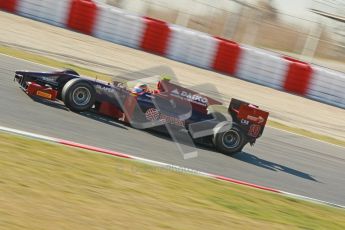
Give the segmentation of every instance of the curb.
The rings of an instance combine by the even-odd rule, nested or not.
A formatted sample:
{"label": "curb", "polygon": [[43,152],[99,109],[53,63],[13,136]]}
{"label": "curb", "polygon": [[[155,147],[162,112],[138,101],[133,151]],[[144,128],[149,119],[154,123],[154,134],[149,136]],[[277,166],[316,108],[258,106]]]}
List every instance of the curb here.
{"label": "curb", "polygon": [[0,132],[5,132],[18,135],[23,136],[30,138],[49,142],[71,147],[92,151],[112,156],[119,158],[123,158],[133,160],[147,164],[168,169],[169,170],[185,173],[214,179],[228,182],[256,189],[279,194],[294,198],[313,202],[334,207],[345,209],[345,206],[304,196],[268,187],[258,185],[251,183],[230,178],[222,176],[199,171],[175,165],[148,159],[134,156],[110,150],[92,146],[61,139],[47,136],[24,131],[6,127],[0,126]]}

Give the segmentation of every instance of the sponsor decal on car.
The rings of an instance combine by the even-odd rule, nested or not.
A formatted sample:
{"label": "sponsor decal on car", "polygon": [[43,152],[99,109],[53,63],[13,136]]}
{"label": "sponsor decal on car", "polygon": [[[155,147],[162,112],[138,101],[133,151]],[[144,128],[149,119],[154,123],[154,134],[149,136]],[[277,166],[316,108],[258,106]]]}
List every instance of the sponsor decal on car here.
{"label": "sponsor decal on car", "polygon": [[173,90],[172,89],[171,94],[172,96],[177,97],[184,100],[205,106],[209,105],[208,104],[208,100],[207,97],[202,96],[199,94],[192,94],[191,92],[183,91],[185,90],[180,90],[180,92],[177,88]]}
{"label": "sponsor decal on car", "polygon": [[36,93],[36,95],[44,98],[51,99],[52,97],[52,95],[48,93],[38,90]]}
{"label": "sponsor decal on car", "polygon": [[157,121],[159,120],[169,124],[175,125],[183,127],[185,126],[185,121],[177,119],[177,118],[160,113],[157,109],[153,108],[149,108],[145,113],[145,116],[147,120],[152,121]]}
{"label": "sponsor decal on car", "polygon": [[96,86],[95,84],[95,89],[98,95],[99,94],[101,95],[104,94],[111,98],[115,98],[116,90],[114,88],[108,87],[101,85],[97,84]]}
{"label": "sponsor decal on car", "polygon": [[245,125],[249,125],[249,121],[244,119],[241,119],[241,124]]}
{"label": "sponsor decal on car", "polygon": [[248,134],[250,136],[255,138],[258,137],[259,134],[261,130],[261,126],[256,124],[252,124],[249,129]]}
{"label": "sponsor decal on car", "polygon": [[247,118],[249,120],[255,122],[259,124],[263,123],[265,120],[265,118],[261,117],[262,116],[257,117],[250,115],[248,115]]}

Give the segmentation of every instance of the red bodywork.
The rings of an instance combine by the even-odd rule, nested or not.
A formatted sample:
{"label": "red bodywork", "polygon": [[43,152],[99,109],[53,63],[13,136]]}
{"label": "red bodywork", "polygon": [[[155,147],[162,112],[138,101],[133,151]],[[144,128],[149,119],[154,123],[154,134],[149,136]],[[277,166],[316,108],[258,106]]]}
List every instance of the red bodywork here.
{"label": "red bodywork", "polygon": [[37,96],[45,99],[52,100],[56,100],[56,99],[58,92],[58,91],[53,89],[50,87],[45,87],[40,85],[36,83],[31,82],[27,82],[27,84],[26,93],[30,96]]}
{"label": "red bodywork", "polygon": [[242,104],[239,109],[238,114],[238,118],[240,119],[244,119],[256,124],[260,125],[265,126],[269,115],[269,113],[265,111],[259,109],[259,108],[252,105],[248,105]]}
{"label": "red bodywork", "polygon": [[242,129],[246,134],[249,138],[253,138],[255,139],[261,136],[263,132],[265,126],[268,119],[269,113],[263,110],[259,109],[259,107],[255,105],[242,101],[236,99],[232,99],[231,103],[230,103],[228,111],[232,116],[236,123],[240,125]]}
{"label": "red bodywork", "polygon": [[125,122],[128,123],[135,108],[137,97],[138,96],[134,95],[130,94],[131,95],[128,95],[124,103],[124,108],[125,106],[127,114],[126,114],[123,112],[117,107],[108,102],[102,102],[99,107],[98,110],[98,112],[104,115],[112,117],[117,119],[121,119]]}

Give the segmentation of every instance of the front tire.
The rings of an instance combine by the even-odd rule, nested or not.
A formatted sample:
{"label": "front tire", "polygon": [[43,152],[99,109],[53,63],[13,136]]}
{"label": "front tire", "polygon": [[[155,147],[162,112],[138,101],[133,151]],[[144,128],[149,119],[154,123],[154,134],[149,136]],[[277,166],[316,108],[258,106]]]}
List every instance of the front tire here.
{"label": "front tire", "polygon": [[227,131],[223,132],[216,133],[213,138],[213,142],[217,150],[220,152],[230,156],[242,151],[242,150],[246,143],[246,139],[243,133],[240,128],[236,125],[233,125],[231,129]]}
{"label": "front tire", "polygon": [[71,110],[75,112],[80,112],[89,110],[94,105],[95,101],[95,89],[90,83],[83,79],[79,78],[75,78],[67,82],[63,88],[61,93],[64,104]]}

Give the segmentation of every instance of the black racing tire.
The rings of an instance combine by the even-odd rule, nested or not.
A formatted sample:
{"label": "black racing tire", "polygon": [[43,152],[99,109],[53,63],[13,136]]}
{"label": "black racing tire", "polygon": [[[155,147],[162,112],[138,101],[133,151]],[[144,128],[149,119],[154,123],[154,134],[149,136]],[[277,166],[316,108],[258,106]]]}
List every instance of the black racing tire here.
{"label": "black racing tire", "polygon": [[73,75],[80,76],[75,70],[71,69],[66,69],[62,72],[64,73]]}
{"label": "black racing tire", "polygon": [[95,95],[96,93],[94,87],[87,81],[78,77],[67,82],[64,86],[62,90],[61,97],[62,95],[62,100],[66,106],[67,107],[72,111],[76,112],[80,112],[89,110],[94,105],[95,101]]}
{"label": "black racing tire", "polygon": [[232,128],[229,130],[225,132],[221,132],[217,133],[213,136],[213,143],[215,147],[218,151],[222,153],[230,156],[235,154],[241,152],[243,148],[246,144],[247,142],[244,134],[242,130],[235,124],[233,124]]}

